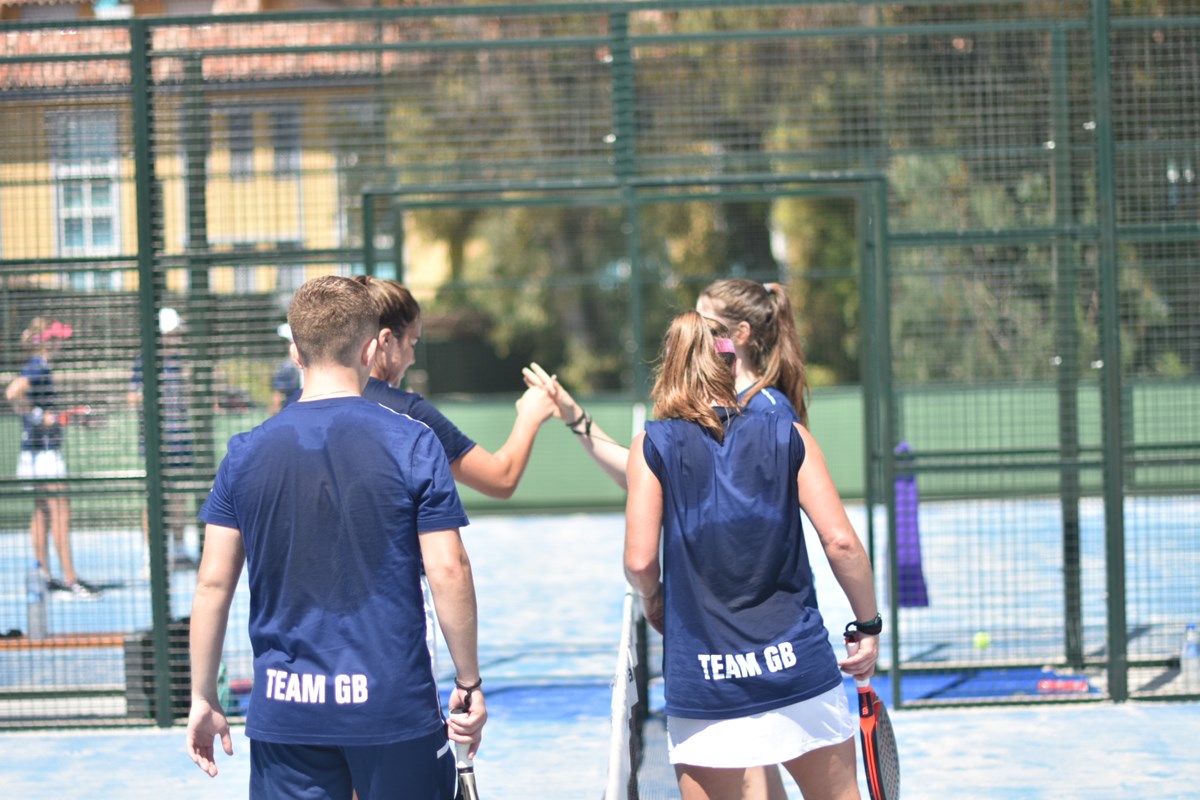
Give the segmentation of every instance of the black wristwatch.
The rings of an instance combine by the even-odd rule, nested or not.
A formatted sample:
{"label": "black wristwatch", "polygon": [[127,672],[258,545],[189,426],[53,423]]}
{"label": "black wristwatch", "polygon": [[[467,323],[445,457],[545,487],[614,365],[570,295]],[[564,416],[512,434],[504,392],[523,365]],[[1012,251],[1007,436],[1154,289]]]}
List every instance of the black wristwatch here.
{"label": "black wristwatch", "polygon": [[861,621],[854,621],[846,625],[846,632],[850,632],[852,629],[858,633],[873,636],[881,634],[883,627],[883,622],[881,614],[877,614],[873,620],[865,622]]}

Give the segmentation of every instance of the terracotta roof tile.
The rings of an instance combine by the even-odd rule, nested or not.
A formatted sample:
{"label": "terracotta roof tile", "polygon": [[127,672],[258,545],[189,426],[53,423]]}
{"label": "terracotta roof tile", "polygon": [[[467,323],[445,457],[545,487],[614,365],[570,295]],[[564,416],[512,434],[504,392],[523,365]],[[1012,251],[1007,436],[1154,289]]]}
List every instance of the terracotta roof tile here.
{"label": "terracotta roof tile", "polygon": [[[255,24],[243,22],[195,26],[160,24],[152,30],[153,51],[203,54],[203,76],[209,81],[308,77],[371,73],[380,67],[377,54],[369,52],[311,52],[211,55],[205,51],[234,48],[251,50],[277,48],[339,47],[379,40],[380,27],[369,21],[335,21],[324,19],[311,22],[298,21]],[[0,89],[54,88],[71,85],[93,86],[129,84],[130,73],[126,58],[129,46],[129,33],[123,25],[70,27],[68,23],[61,28],[9,29],[0,35]],[[160,82],[183,78],[183,59],[163,58],[154,62],[154,80]],[[423,54],[387,53],[382,60],[385,72],[426,58]],[[399,42],[401,35],[396,25],[383,27],[385,41]],[[58,62],[41,60],[48,55],[71,56],[72,60]],[[78,60],[81,54],[94,55],[94,60]],[[22,57],[38,57],[38,61],[20,62]],[[406,29],[403,38],[410,39],[411,29]]]}
{"label": "terracotta roof tile", "polygon": [[77,5],[93,1],[91,0],[0,0],[0,7],[9,6],[33,6],[66,5]]}

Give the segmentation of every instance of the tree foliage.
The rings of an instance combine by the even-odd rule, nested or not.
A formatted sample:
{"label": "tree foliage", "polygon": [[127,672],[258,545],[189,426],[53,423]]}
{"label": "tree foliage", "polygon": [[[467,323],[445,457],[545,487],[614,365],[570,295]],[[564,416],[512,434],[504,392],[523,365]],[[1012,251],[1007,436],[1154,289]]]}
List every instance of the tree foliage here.
{"label": "tree foliage", "polygon": [[[889,228],[906,243],[891,249],[889,306],[896,375],[901,381],[1047,381],[1066,365],[1083,376],[1098,356],[1098,265],[1095,246],[1078,232],[1096,224],[1096,128],[1089,31],[1054,32],[1063,19],[1089,20],[1088,2],[839,4],[644,11],[630,16],[634,35],[655,37],[632,52],[633,98],[615,98],[614,51],[606,47],[434,51],[419,65],[392,78],[389,135],[400,180],[588,180],[618,174],[627,155],[641,174],[685,179],[860,170],[884,172],[890,191]],[[576,206],[565,193],[562,203],[493,208],[480,205],[417,212],[409,221],[424,239],[446,242],[450,271],[438,307],[467,307],[490,319],[489,338],[499,353],[529,350],[584,391],[629,388],[634,358],[648,358],[665,323],[714,278],[735,275],[788,282],[813,372],[840,383],[860,380],[859,349],[867,325],[860,295],[858,209],[844,198],[791,196],[783,186],[772,200],[694,186],[629,210],[618,201]],[[1114,101],[1119,145],[1117,214],[1121,224],[1193,220],[1200,200],[1195,115],[1164,110],[1200,107],[1194,71],[1200,32],[1165,24],[1161,29],[1123,29],[1114,36]],[[1137,375],[1184,375],[1200,370],[1200,282],[1183,276],[1198,246],[1168,239],[1124,242],[1120,252],[1121,332],[1127,368]],[[538,35],[574,37],[605,22],[585,17],[538,18]],[[1113,16],[1171,15],[1177,4],[1134,0],[1112,4]],[[632,101],[633,142],[620,140],[613,108]],[[642,301],[639,319],[631,318],[634,292]],[[488,36],[514,33],[502,25]]]}

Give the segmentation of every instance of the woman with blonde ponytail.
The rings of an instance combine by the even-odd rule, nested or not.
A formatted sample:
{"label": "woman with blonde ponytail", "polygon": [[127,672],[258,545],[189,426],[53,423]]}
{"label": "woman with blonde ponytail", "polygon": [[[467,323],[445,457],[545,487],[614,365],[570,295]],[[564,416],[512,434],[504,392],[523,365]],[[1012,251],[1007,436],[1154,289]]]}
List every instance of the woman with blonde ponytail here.
{"label": "woman with blonde ponytail", "polygon": [[[735,387],[733,400],[704,383],[690,363],[664,359],[655,388],[654,415],[659,419],[672,417],[696,422],[720,439],[713,426],[715,412],[702,399],[697,410],[697,397],[720,398],[718,402],[728,408],[756,414],[780,414],[786,420],[807,426],[808,390],[802,348],[794,324],[791,304],[784,288],[776,283],[761,284],[750,280],[728,279],[714,282],[703,291],[697,303],[697,312],[717,326],[718,337],[726,337],[732,352]],[[577,436],[591,457],[622,489],[630,489],[627,467],[630,451],[603,431],[580,404],[541,366],[533,362],[523,371],[527,385],[544,389],[557,403],[557,414]],[[743,771],[742,800],[786,800],[786,792],[777,766],[749,767]],[[664,346],[667,352],[678,349],[680,331],[673,327]]]}
{"label": "woman with blonde ponytail", "polygon": [[675,319],[667,331],[652,396],[655,417],[633,441],[627,464],[628,491],[624,561],[627,580],[641,596],[647,620],[664,636],[663,670],[669,761],[674,764],[683,800],[729,800],[764,795],[763,775],[779,774],[772,765],[782,764],[807,798],[858,799],[854,736],[857,726],[842,683],[841,669],[859,679],[871,676],[878,653],[877,637],[865,636],[858,653],[838,661],[817,604],[800,511],[811,521],[832,571],[858,619],[879,621],[870,562],[845,512],[816,441],[804,427],[784,413],[743,413],[738,397],[740,359],[722,358],[734,345],[723,338],[728,326],[689,310]]}
{"label": "woman with blonde ponytail", "polygon": [[724,440],[723,416],[717,409],[732,409],[736,414],[737,402],[731,367],[722,359],[718,346],[720,327],[696,313],[686,313],[677,318],[665,334],[663,348],[664,354],[651,395],[654,401],[653,413],[656,420],[677,419],[696,423],[709,432],[718,443]]}

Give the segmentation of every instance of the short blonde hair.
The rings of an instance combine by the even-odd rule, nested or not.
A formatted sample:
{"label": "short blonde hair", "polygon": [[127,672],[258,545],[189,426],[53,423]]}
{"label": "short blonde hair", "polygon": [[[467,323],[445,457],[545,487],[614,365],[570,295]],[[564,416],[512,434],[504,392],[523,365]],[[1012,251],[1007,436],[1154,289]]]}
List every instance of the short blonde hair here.
{"label": "short blonde hair", "polygon": [[327,364],[345,366],[353,366],[363,344],[377,335],[378,311],[369,291],[361,283],[349,278],[331,275],[312,279],[303,284],[294,295],[289,309],[288,320],[301,362],[306,366]]}

